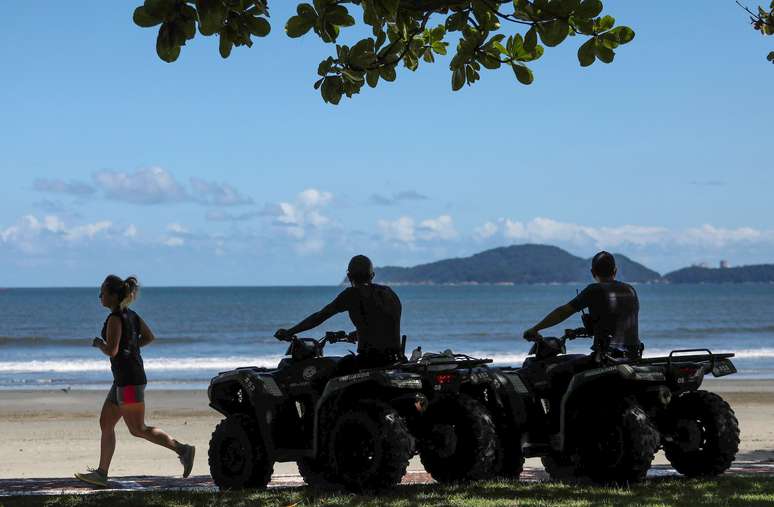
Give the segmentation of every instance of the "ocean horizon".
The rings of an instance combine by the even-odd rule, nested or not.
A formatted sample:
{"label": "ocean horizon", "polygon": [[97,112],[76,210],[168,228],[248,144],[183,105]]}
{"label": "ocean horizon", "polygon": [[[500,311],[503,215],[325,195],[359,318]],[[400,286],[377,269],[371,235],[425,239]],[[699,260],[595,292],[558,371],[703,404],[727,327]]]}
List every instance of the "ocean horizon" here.
{"label": "ocean horizon", "polygon": [[[151,388],[200,389],[218,372],[241,366],[276,367],[287,346],[271,337],[277,328],[291,326],[331,301],[341,289],[341,285],[311,286],[214,286],[144,287],[134,309],[142,315],[157,335],[157,341],[142,351]],[[0,389],[51,389],[56,388],[105,389],[111,381],[108,359],[89,345],[99,332],[108,312],[97,303],[98,288],[4,288],[0,295]],[[520,334],[556,306],[568,302],[584,284],[500,285],[397,285],[395,289],[403,303],[402,332],[408,336],[407,352],[420,345],[424,351],[450,350],[493,359],[496,365],[520,365],[530,347]],[[774,378],[774,293],[769,284],[718,285],[714,284],[680,285],[658,283],[636,285],[641,300],[640,335],[646,347],[645,356],[664,355],[675,349],[700,348],[736,353],[737,378]],[[321,337],[326,330],[349,330],[353,328],[345,313],[303,336]],[[355,347],[338,343],[326,349],[326,355],[343,355]],[[568,352],[586,352],[591,344],[586,339],[569,343]],[[579,327],[580,318],[576,316],[546,334],[559,335],[564,327]]]}

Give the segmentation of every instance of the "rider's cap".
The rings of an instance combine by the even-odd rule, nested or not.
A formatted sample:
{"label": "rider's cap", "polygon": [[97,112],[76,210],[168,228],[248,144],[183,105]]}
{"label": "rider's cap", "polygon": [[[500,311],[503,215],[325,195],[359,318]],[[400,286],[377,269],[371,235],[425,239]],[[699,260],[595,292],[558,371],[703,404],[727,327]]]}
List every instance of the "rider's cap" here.
{"label": "rider's cap", "polygon": [[374,269],[373,264],[367,256],[363,255],[355,255],[350,261],[348,267],[347,275],[351,282],[362,283],[370,282],[374,276]]}
{"label": "rider's cap", "polygon": [[593,257],[591,270],[596,276],[609,277],[614,275],[616,270],[616,263],[613,255],[606,251],[601,251]]}

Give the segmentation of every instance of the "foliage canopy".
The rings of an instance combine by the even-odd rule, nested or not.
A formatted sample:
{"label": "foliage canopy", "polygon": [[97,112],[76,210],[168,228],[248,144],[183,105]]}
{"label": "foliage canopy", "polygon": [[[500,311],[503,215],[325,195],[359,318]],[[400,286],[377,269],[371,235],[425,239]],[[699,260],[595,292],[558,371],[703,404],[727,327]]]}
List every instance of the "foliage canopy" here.
{"label": "foliage canopy", "polygon": [[[604,14],[602,0],[314,0],[310,3],[299,3],[295,15],[289,18],[284,27],[287,35],[295,39],[313,31],[324,43],[335,45],[335,53],[322,61],[316,69],[319,77],[314,85],[326,103],[338,104],[343,96],[351,97],[365,86],[376,87],[380,80],[395,81],[399,64],[414,72],[421,64],[434,62],[436,58],[447,54],[451,40],[457,44],[450,62],[452,89],[456,91],[479,80],[482,69],[510,68],[519,82],[528,86],[534,79],[533,72],[527,64],[540,58],[546,47],[555,47],[574,35],[585,38],[576,53],[581,66],[590,66],[596,61],[612,63],[618,47],[631,41],[636,34],[628,26],[617,26],[614,17]],[[253,46],[252,37],[265,37],[271,30],[267,0],[146,0],[134,12],[133,21],[141,27],[159,27],[156,45],[157,55],[166,62],[173,62],[179,57],[182,47],[198,33],[204,36],[218,36],[220,56],[227,58],[235,46]],[[355,41],[351,45],[339,44],[343,29],[357,24],[352,10],[357,10],[363,24],[370,28],[372,36]]]}

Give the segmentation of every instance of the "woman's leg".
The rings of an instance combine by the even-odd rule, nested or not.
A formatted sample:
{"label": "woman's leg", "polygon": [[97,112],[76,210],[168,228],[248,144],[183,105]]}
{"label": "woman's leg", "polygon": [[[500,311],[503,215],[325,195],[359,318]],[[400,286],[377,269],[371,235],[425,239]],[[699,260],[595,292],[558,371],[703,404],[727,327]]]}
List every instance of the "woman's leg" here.
{"label": "woman's leg", "polygon": [[144,402],[132,403],[120,405],[120,412],[131,434],[136,437],[145,439],[155,444],[162,446],[179,453],[181,447],[179,443],[173,439],[161,429],[146,425],[144,420],[145,410]]}
{"label": "woman's leg", "polygon": [[115,449],[116,444],[115,427],[121,417],[118,405],[106,399],[103,405],[100,417],[101,438],[100,447],[100,453],[99,470],[107,474],[110,466]]}

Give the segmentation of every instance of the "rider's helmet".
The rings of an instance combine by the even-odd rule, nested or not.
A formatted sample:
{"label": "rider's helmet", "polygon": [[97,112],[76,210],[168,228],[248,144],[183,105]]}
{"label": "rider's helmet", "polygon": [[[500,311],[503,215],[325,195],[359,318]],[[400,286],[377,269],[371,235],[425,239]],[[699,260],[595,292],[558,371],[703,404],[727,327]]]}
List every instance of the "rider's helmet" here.
{"label": "rider's helmet", "polygon": [[349,262],[347,274],[348,279],[353,283],[367,283],[371,282],[374,276],[374,269],[373,264],[367,256],[363,255],[356,255]]}

